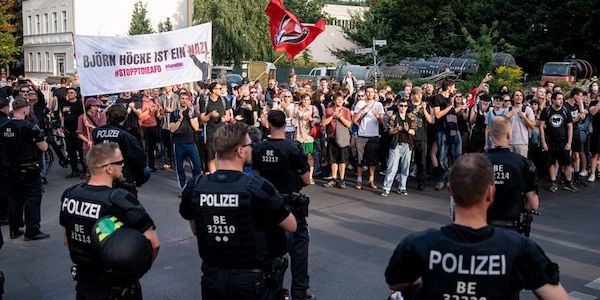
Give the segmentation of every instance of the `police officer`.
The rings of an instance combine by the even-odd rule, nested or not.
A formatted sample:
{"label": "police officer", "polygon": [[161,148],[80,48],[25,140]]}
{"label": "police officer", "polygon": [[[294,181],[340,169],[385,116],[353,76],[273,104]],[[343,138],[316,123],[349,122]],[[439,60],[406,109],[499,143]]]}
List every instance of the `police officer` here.
{"label": "police officer", "polygon": [[298,142],[285,139],[286,114],[282,111],[274,110],[268,113],[268,123],[271,135],[268,139],[256,144],[253,155],[253,167],[259,175],[272,182],[275,187],[284,197],[290,206],[298,224],[298,229],[293,235],[292,244],[290,251],[291,264],[290,265],[292,277],[291,294],[293,300],[317,299],[306,292],[309,288],[308,261],[309,231],[307,222],[309,198],[299,193],[300,189],[310,183],[309,170],[310,169],[306,155],[300,147]]}
{"label": "police officer", "polygon": [[493,144],[493,148],[488,150],[485,155],[492,163],[495,175],[495,200],[488,211],[487,219],[490,225],[499,226],[519,231],[527,236],[529,236],[530,222],[521,223],[521,214],[528,211],[535,211],[538,207],[539,201],[537,192],[538,188],[536,170],[535,166],[532,161],[520,155],[509,150],[509,144],[512,132],[510,119],[505,116],[495,116],[489,126],[489,130]]}
{"label": "police officer", "polygon": [[137,196],[137,191],[136,187],[138,187],[145,183],[150,178],[150,172],[146,165],[146,156],[144,151],[137,139],[126,130],[123,125],[127,116],[127,108],[121,105],[113,105],[106,110],[107,124],[94,129],[92,133],[94,144],[113,142],[118,143],[120,149],[126,161],[123,172],[123,178],[116,182],[117,186],[125,189]]}
{"label": "police officer", "polygon": [[[6,98],[0,98],[0,128],[2,128],[4,124],[10,121],[9,117],[10,107],[10,99]],[[8,225],[8,199],[5,193],[0,193],[0,225]],[[6,172],[0,172],[0,190],[4,192],[8,178]],[[0,163],[4,168],[4,150],[0,148]]]}
{"label": "police officer", "polygon": [[252,163],[252,144],[246,124],[238,123],[225,125],[217,129],[213,143],[218,156],[218,169],[215,173],[190,179],[183,192],[180,213],[183,218],[190,221],[191,230],[197,237],[199,254],[202,259],[202,298],[206,300],[275,299],[276,293],[280,287],[287,264],[280,257],[285,253],[286,238],[283,230],[292,232],[296,230],[296,219],[287,209],[282,198],[273,185],[263,178],[243,175],[243,167]]}
{"label": "police officer", "polygon": [[[25,241],[49,238],[49,234],[42,233],[40,229],[42,189],[40,173],[40,165],[41,153],[47,150],[48,146],[42,131],[38,126],[26,119],[30,112],[29,102],[20,97],[13,102],[13,119],[9,121],[4,121],[0,129],[0,148],[4,152],[2,166],[7,178],[5,190],[9,205],[9,216],[10,238],[15,239],[24,234],[21,228],[25,224]],[[25,221],[23,224],[23,212],[25,216]]]}
{"label": "police officer", "polygon": [[[72,270],[76,284],[76,299],[142,299],[140,286],[138,280],[149,267],[159,250],[159,242],[153,221],[134,195],[123,189],[112,188],[113,182],[123,177],[124,158],[117,143],[104,143],[92,147],[88,153],[87,162],[91,175],[89,182],[77,184],[64,192],[61,198],[60,224],[64,227],[63,238],[75,265]],[[123,275],[124,269],[118,274],[112,272],[114,266],[108,267],[107,264],[115,261],[120,253],[116,250],[137,241],[131,237],[123,236],[121,245],[108,245],[117,249],[102,249],[95,241],[103,242],[106,237],[111,235],[113,230],[122,227],[131,228],[143,234],[147,248],[151,248],[150,255],[143,251],[135,256],[119,263],[130,267],[143,265],[142,272]],[[101,226],[95,225],[101,220]],[[142,258],[150,256],[147,260]]]}
{"label": "police officer", "polygon": [[405,291],[416,285],[421,285],[414,298],[421,299],[483,299],[492,300],[519,299],[519,292],[523,289],[531,289],[539,299],[570,299],[559,282],[559,267],[549,259],[537,244],[513,231],[487,225],[486,218],[487,210],[494,201],[494,175],[493,166],[483,154],[467,154],[455,161],[449,175],[449,188],[455,200],[456,206],[456,218],[453,224],[409,235],[400,242],[391,257],[385,273],[386,281],[393,291]]}

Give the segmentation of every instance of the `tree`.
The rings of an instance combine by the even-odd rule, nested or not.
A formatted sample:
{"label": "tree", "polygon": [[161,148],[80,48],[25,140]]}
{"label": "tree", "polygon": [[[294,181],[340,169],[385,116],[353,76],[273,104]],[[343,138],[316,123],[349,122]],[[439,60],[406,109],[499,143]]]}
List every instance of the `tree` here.
{"label": "tree", "polygon": [[298,18],[300,22],[307,23],[316,23],[319,19],[328,17],[323,12],[323,8],[325,5],[325,0],[283,0],[284,7],[291,12]]}
{"label": "tree", "polygon": [[20,1],[14,0],[3,0],[0,9],[0,68],[5,68],[8,72],[10,64],[16,61],[20,58],[22,50],[22,22]]}
{"label": "tree", "polygon": [[495,66],[493,58],[493,53],[499,51],[499,49],[503,49],[503,51],[510,53],[514,51],[514,47],[506,42],[503,38],[499,38],[499,34],[496,29],[499,23],[498,21],[493,21],[490,29],[485,23],[479,29],[479,36],[475,39],[464,26],[462,29],[464,35],[465,35],[468,45],[477,55],[478,69],[476,75],[475,73],[476,80],[480,80],[488,73],[490,73],[494,70]]}
{"label": "tree", "polygon": [[130,24],[129,35],[133,35],[146,34],[154,33],[151,23],[147,16],[148,12],[145,4],[140,0],[134,4],[134,9],[132,14],[132,18]]}
{"label": "tree", "polygon": [[168,18],[163,22],[159,22],[157,26],[158,28],[158,32],[164,32],[171,31],[173,30],[171,20],[170,22],[170,18]]}
{"label": "tree", "polygon": [[[463,26],[469,32],[478,32],[483,24],[490,28],[495,19],[499,23],[494,27],[499,34],[493,40],[499,51],[511,50],[498,45],[495,41],[502,38],[517,51],[513,52],[517,62],[525,71],[537,73],[544,62],[560,60],[570,54],[574,54],[579,58],[590,60],[595,66],[600,66],[600,26],[600,0],[573,0],[569,1],[547,0],[533,0],[529,1],[515,0],[458,0],[447,2],[436,0],[379,0],[371,6],[370,10],[359,16],[353,16],[352,20],[357,26],[352,29],[345,29],[345,34],[349,39],[360,47],[371,47],[371,38],[388,39],[388,46],[381,48],[380,56],[388,63],[396,63],[401,59],[408,57],[447,56],[465,51],[468,47],[468,43],[462,30]],[[353,52],[334,49],[333,52],[337,57],[352,63],[367,63],[368,56],[355,56]]]}
{"label": "tree", "polygon": [[[387,40],[388,45],[380,49],[379,55],[383,61],[390,63],[396,63],[407,57],[419,57],[437,55],[448,55],[458,48],[464,48],[465,42],[461,35],[457,13],[463,6],[460,0],[447,4],[440,5],[439,1],[433,0],[405,0],[401,1],[393,0],[381,0],[371,6],[370,10],[361,15],[353,15],[351,20],[355,23],[355,28],[344,28],[344,33],[349,39],[360,47],[371,47],[373,38]],[[339,49],[333,49],[332,53],[338,57],[352,63],[365,63],[369,56],[356,56],[352,52]]]}
{"label": "tree", "polygon": [[269,20],[264,11],[267,5],[267,0],[224,1],[218,0],[194,0],[194,14],[193,19],[195,24],[199,24],[207,22],[212,22],[213,37],[212,44],[213,51],[212,56],[214,64],[221,64],[230,62],[238,65],[244,60],[256,60],[273,61],[275,55],[270,41],[269,30]]}

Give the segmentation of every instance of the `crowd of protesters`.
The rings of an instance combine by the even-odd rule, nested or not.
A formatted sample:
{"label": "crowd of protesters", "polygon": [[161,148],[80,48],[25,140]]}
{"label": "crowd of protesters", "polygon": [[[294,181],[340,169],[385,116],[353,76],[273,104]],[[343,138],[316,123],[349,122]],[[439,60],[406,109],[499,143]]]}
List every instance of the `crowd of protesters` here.
{"label": "crowd of protesters", "polygon": [[600,167],[600,93],[597,80],[585,87],[564,91],[552,82],[522,90],[511,90],[505,85],[497,91],[490,91],[489,82],[491,75],[485,77],[479,86],[469,91],[459,91],[452,79],[416,87],[407,79],[399,92],[387,86],[378,90],[349,74],[341,81],[322,79],[314,84],[298,83],[293,73],[284,84],[270,78],[265,86],[245,78],[241,85],[228,89],[227,85],[218,81],[179,85],[93,97],[81,97],[76,81],[62,80],[60,86],[53,89],[49,100],[31,81],[8,78],[6,87],[0,89],[0,96],[12,100],[21,97],[28,100],[33,109],[30,118],[42,128],[48,128],[52,121],[61,122],[71,171],[66,178],[86,177],[85,155],[92,145],[92,130],[106,123],[105,110],[112,105],[127,106],[127,118],[123,125],[146,150],[148,167],[154,172],[167,169],[175,169],[180,189],[185,185],[184,163],[188,161],[194,175],[216,170],[215,150],[210,146],[216,129],[224,123],[241,122],[256,128],[255,142],[270,135],[266,115],[271,110],[282,110],[286,116],[286,138],[296,141],[309,158],[311,183],[320,178],[324,187],[346,188],[347,169],[355,173],[354,188],[363,189],[363,183],[387,197],[395,184],[400,195],[408,195],[408,177],[415,177],[417,190],[426,190],[428,178],[434,182],[431,186],[437,190],[444,188],[449,167],[461,154],[485,151],[493,147],[488,126],[494,116],[505,115],[512,121],[511,150],[534,160],[540,177],[549,179],[549,191],[556,192],[560,187],[575,193],[588,182],[594,182]]}

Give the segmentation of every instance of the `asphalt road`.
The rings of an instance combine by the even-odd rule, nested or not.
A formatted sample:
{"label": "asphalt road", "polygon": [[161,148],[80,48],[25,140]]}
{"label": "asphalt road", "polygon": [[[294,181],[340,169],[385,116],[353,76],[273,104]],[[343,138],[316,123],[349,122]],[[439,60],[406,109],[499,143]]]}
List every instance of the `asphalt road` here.
{"label": "asphalt road", "polygon": [[[386,199],[368,189],[356,191],[349,182],[347,190],[325,189],[319,185],[309,187],[304,190],[311,198],[311,209],[309,219],[311,234],[309,273],[311,277],[311,292],[321,300],[350,299],[385,299],[389,293],[383,275],[388,260],[396,244],[407,234],[448,223],[448,193],[430,190],[418,193],[409,182],[409,196],[405,197],[393,193]],[[600,298],[600,182],[577,193],[560,191],[555,194],[541,192],[541,215],[534,220],[532,238],[543,247],[550,258],[560,265],[562,283],[574,299],[588,300]],[[53,235],[48,240],[26,242],[22,239],[8,240],[8,226],[1,227],[6,241],[0,253],[0,268],[6,275],[5,299],[74,299],[74,283],[70,276],[71,261],[61,240],[58,219],[62,191],[78,181],[62,179],[68,172],[56,165],[51,172],[42,203],[42,230]],[[200,263],[196,243],[187,223],[179,215],[175,174],[171,171],[161,171],[153,176],[147,184],[140,189],[140,199],[156,223],[161,243],[160,253],[152,268],[142,280],[145,299],[200,299]],[[534,299],[530,293],[524,292],[522,299]],[[290,281],[289,273],[285,278],[288,286]],[[349,178],[354,178],[351,172]]]}

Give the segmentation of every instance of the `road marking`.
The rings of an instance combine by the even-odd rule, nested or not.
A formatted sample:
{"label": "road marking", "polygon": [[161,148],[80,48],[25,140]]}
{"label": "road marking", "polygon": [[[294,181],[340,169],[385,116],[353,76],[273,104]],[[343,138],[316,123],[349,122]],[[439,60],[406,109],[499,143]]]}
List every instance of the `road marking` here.
{"label": "road marking", "polygon": [[583,286],[593,289],[598,290],[600,290],[600,278],[599,278],[595,280],[590,282]]}
{"label": "road marking", "polygon": [[590,295],[575,291],[569,293],[571,300],[593,300],[597,297]]}

